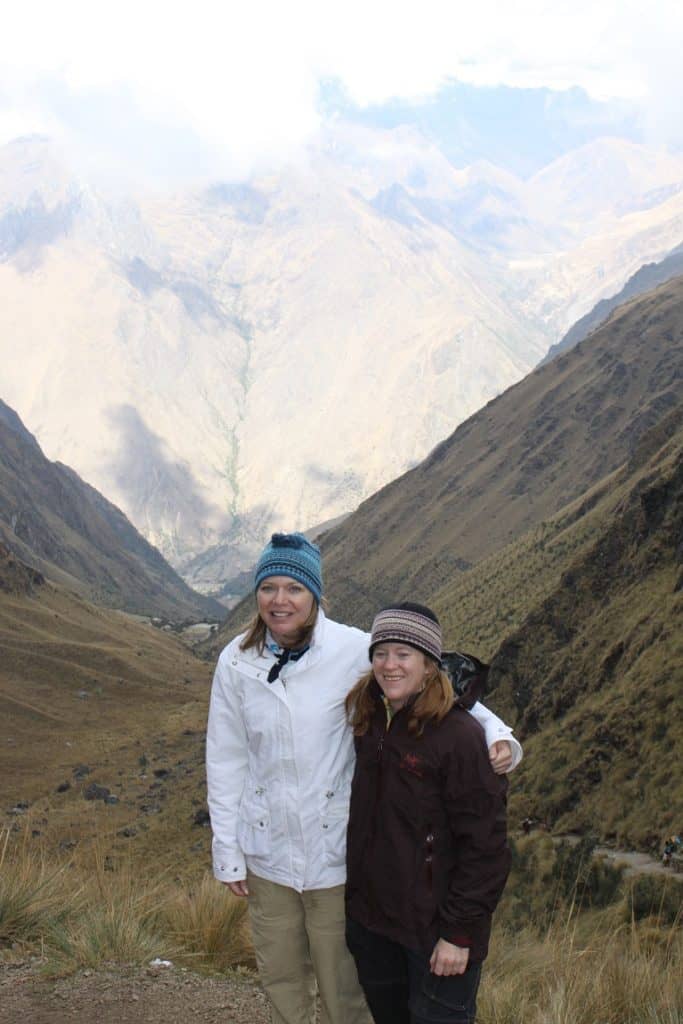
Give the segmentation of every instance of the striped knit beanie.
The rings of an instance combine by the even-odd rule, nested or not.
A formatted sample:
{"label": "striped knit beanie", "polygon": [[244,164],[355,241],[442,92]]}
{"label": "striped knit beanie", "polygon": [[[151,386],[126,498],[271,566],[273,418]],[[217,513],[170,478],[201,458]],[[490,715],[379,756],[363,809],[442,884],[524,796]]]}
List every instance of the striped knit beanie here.
{"label": "striped knit beanie", "polygon": [[405,643],[423,652],[440,664],[442,651],[442,634],[438,618],[433,611],[425,606],[410,602],[405,602],[386,607],[379,612],[373,621],[369,654],[371,659],[375,645],[386,642]]}
{"label": "striped knit beanie", "polygon": [[317,602],[320,603],[323,588],[320,550],[301,533],[283,534],[272,534],[271,540],[264,549],[257,563],[255,574],[256,589],[264,579],[274,576],[284,576],[292,578],[303,584],[314,596]]}

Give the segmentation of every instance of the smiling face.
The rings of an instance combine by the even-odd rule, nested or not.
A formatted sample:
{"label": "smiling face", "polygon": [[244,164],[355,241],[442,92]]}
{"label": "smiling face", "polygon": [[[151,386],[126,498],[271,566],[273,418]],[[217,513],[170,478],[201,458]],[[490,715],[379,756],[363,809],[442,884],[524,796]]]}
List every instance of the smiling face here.
{"label": "smiling face", "polygon": [[412,695],[421,691],[424,687],[427,679],[434,671],[434,663],[420,651],[406,644],[395,642],[385,642],[375,645],[372,655],[372,668],[376,680],[394,710],[401,708]]}
{"label": "smiling face", "polygon": [[259,585],[256,592],[258,612],[277,643],[284,647],[297,642],[302,630],[310,620],[315,602],[313,595],[304,585],[290,577],[282,576],[275,576],[264,579]]}

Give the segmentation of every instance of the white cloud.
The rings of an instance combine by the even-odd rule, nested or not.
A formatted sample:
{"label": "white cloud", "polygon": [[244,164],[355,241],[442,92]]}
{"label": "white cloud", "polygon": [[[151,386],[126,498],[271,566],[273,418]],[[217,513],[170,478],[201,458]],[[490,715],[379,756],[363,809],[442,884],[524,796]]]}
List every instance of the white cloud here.
{"label": "white cloud", "polygon": [[661,140],[680,130],[673,112],[680,110],[679,55],[683,41],[683,13],[671,0],[655,0],[647,5],[629,0],[553,0],[509,0],[390,2],[386,0],[289,0],[255,0],[251,3],[197,1],[121,0],[115,5],[69,0],[57,4],[29,0],[4,12],[0,54],[0,140],[21,129],[56,132],[96,162],[135,161],[155,172],[151,158],[184,176],[192,166],[240,175],[272,154],[292,151],[317,127],[317,84],[321,77],[338,76],[357,103],[378,102],[393,96],[417,96],[432,93],[447,76],[481,84],[569,86],[579,84],[598,97],[640,96],[650,112],[651,129]]}

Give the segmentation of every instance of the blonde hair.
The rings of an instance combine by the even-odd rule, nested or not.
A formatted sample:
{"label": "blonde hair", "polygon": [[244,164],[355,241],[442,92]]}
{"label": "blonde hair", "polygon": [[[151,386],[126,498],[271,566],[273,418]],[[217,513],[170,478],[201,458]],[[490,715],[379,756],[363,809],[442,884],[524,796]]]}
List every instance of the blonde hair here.
{"label": "blonde hair", "polygon": [[[427,722],[433,719],[438,724],[449,712],[454,703],[454,695],[451,680],[447,674],[434,660],[423,654],[425,661],[432,670],[426,679],[424,687],[411,705],[408,723],[408,732],[414,735],[421,735]],[[376,702],[371,692],[371,685],[375,678],[372,668],[362,676],[345,698],[345,707],[348,721],[357,737],[367,732],[376,707]]]}
{"label": "blonde hair", "polygon": [[[262,654],[265,648],[267,628],[257,609],[257,611],[248,626],[244,637],[239,644],[240,650],[245,651],[252,648],[256,648],[258,654]],[[299,647],[309,644],[312,638],[317,620],[319,608],[327,609],[327,602],[323,596],[319,605],[312,593],[313,602],[311,610],[296,638],[294,646]]]}

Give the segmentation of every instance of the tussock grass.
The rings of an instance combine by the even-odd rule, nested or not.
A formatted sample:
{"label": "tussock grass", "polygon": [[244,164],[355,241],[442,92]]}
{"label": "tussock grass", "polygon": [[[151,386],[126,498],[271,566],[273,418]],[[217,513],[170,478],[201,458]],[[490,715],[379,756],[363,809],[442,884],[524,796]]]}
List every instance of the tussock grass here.
{"label": "tussock grass", "polygon": [[253,956],[247,928],[246,905],[207,875],[191,887],[167,876],[148,877],[131,862],[111,870],[109,860],[97,849],[90,864],[73,860],[51,867],[22,841],[11,844],[9,834],[5,834],[0,849],[0,949],[33,948],[45,955],[51,963],[48,969],[63,973],[83,967],[94,968],[111,963],[144,964],[159,956],[206,969],[222,969],[239,964],[252,964]]}
{"label": "tussock grass", "polygon": [[535,938],[529,929],[513,937],[500,932],[496,934],[484,973],[478,1016],[480,1024],[592,1024],[680,1024],[683,1020],[683,973],[681,969],[681,933],[673,929],[660,929],[658,943],[652,943],[636,925],[624,925],[613,931],[609,919],[602,915],[581,927],[581,918],[556,922],[544,936]]}
{"label": "tussock grass", "polygon": [[62,864],[48,864],[39,852],[31,849],[24,840],[16,850],[10,847],[10,831],[0,832],[0,949],[7,945],[40,941],[48,930],[62,922],[69,912],[69,904],[78,900],[80,896],[78,885],[72,890],[69,901],[65,900],[66,882],[66,866]]}
{"label": "tussock grass", "polygon": [[68,966],[95,968],[106,962],[117,962],[142,965],[157,956],[168,957],[174,950],[163,928],[162,911],[164,900],[168,898],[163,884],[140,880],[129,865],[116,873],[106,871],[105,862],[98,857],[91,878],[84,882],[80,900],[62,921],[54,922],[46,937],[46,944],[56,951],[58,959]]}
{"label": "tussock grass", "polygon": [[225,886],[219,885],[211,876],[205,875],[196,887],[177,892],[167,905],[164,912],[167,929],[177,947],[183,951],[183,958],[207,966],[223,969],[254,961],[248,930],[247,903],[234,897]]}

